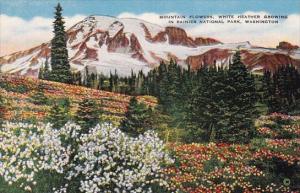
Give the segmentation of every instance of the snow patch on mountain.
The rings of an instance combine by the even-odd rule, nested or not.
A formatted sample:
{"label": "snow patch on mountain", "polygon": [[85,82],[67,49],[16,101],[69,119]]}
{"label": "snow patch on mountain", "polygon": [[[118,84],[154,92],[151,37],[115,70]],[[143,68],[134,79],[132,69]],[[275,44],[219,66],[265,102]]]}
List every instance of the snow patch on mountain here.
{"label": "snow patch on mountain", "polygon": [[[268,55],[267,61],[265,57],[258,57],[258,61],[251,61],[251,68],[255,70],[265,68],[262,65],[270,60],[269,56],[279,54],[271,60],[276,65],[286,61],[291,61],[295,64],[299,64],[300,54],[300,49],[287,50],[257,47],[252,45],[248,42],[228,43],[222,43],[216,40],[209,38],[201,38],[195,43],[197,37],[190,37],[183,29],[177,28],[167,28],[141,20],[133,18],[118,18],[106,16],[97,16],[91,15],[67,30],[68,39],[67,44],[71,68],[76,71],[81,71],[87,66],[94,72],[101,73],[107,75],[116,71],[122,76],[130,75],[132,71],[136,72],[140,70],[147,72],[155,66],[159,65],[161,60],[176,59],[181,66],[186,67],[188,58],[195,56],[195,58],[189,61],[193,61],[193,67],[197,68],[204,64],[204,60],[209,61],[214,61],[218,67],[226,65],[230,62],[230,55],[237,50],[246,50],[248,55],[260,53]],[[0,64],[2,72],[15,73],[19,73],[23,75],[28,75],[27,70],[32,76],[37,76],[38,70],[45,62],[47,57],[49,64],[51,59],[50,50],[50,43],[48,42],[38,47],[24,51],[11,54],[0,58]],[[216,53],[210,51],[219,52],[220,56]],[[277,57],[284,57],[283,59]]]}

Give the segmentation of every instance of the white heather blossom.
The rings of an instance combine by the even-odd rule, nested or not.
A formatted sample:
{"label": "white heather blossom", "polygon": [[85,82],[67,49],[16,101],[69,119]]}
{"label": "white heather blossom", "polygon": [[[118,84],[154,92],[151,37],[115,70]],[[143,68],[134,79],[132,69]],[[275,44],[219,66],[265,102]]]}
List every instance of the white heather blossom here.
{"label": "white heather blossom", "polygon": [[0,170],[0,175],[10,184],[22,179],[28,183],[24,190],[31,190],[30,186],[34,185],[34,174],[39,171],[48,170],[56,171],[58,173],[63,173],[63,167],[69,162],[70,146],[64,146],[61,139],[62,135],[61,131],[55,130],[52,129],[50,124],[41,124],[37,126],[36,125],[20,123],[6,123],[0,130],[0,150],[1,154],[0,159],[0,165],[2,166]]}
{"label": "white heather blossom", "polygon": [[[30,192],[38,182],[34,175],[38,172],[47,170],[65,175],[66,180],[70,181],[74,180],[78,175],[83,176],[80,181],[80,191],[88,193],[108,192],[152,192],[151,185],[155,184],[167,188],[167,184],[160,172],[163,164],[173,162],[166,153],[163,143],[154,132],[148,132],[136,138],[130,137],[108,124],[98,125],[94,128],[91,128],[88,134],[79,135],[81,127],[73,123],[67,123],[65,126],[58,130],[52,128],[51,124],[40,124],[36,125],[20,123],[11,123],[7,122],[0,130],[0,175],[8,184],[12,185],[16,182],[22,181],[21,187]],[[53,187],[53,193],[67,193],[68,188],[68,184],[65,184],[61,187]],[[75,154],[74,160],[70,160],[73,154]]]}
{"label": "white heather blossom", "polygon": [[103,124],[91,129],[89,133],[81,136],[80,141],[84,142],[79,147],[78,153],[75,158],[76,163],[81,163],[73,168],[76,170],[71,173],[75,176],[81,174],[85,175],[85,179],[81,181],[81,191],[89,193],[104,192],[151,192],[150,185],[154,183],[161,184],[165,187],[167,183],[158,174],[160,173],[162,162],[171,162],[171,161],[165,152],[163,142],[159,139],[157,135],[152,132],[148,132],[144,135],[142,135],[137,138],[133,138],[126,135],[119,130],[107,124]]}

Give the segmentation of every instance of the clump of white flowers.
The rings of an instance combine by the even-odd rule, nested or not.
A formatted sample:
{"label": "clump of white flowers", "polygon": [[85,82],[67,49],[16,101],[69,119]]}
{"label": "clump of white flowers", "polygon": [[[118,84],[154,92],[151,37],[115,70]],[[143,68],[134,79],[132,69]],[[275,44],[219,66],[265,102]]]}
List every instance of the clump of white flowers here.
{"label": "clump of white flowers", "polygon": [[[108,124],[102,124],[90,129],[89,133],[80,135],[81,128],[77,125],[72,123],[67,123],[64,127],[59,130],[53,129],[50,124],[40,124],[36,125],[17,123],[6,123],[0,130],[0,175],[9,185],[20,180],[26,181],[21,186],[26,190],[30,191],[36,183],[34,177],[37,172],[46,170],[56,172],[65,175],[66,182],[70,182],[81,175],[79,191],[88,193],[109,192],[152,192],[152,185],[167,188],[167,184],[160,172],[163,164],[169,163],[172,161],[165,152],[163,143],[154,132],[148,132],[136,138],[130,137]],[[53,187],[53,192],[67,192],[68,184],[64,184],[64,187]]]}

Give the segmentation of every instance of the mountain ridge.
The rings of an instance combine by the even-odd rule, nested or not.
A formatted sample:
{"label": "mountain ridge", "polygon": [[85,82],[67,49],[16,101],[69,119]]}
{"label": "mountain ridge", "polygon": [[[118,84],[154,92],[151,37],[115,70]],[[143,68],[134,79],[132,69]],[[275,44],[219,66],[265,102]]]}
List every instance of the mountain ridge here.
{"label": "mountain ridge", "polygon": [[[242,59],[251,71],[266,69],[274,70],[281,65],[294,64],[298,69],[300,66],[300,49],[288,43],[283,43],[276,49],[265,48],[253,46],[248,41],[237,43],[223,43],[220,41],[209,37],[191,36],[183,29],[178,27],[170,26],[165,27],[135,18],[119,18],[107,16],[99,16],[91,15],[66,30],[67,36],[67,44],[71,66],[74,71],[81,71],[87,66],[93,72],[102,73],[107,75],[116,70],[122,76],[130,75],[132,69],[135,73],[140,70],[147,72],[154,67],[158,65],[161,60],[175,59],[178,63],[184,67],[190,65],[193,69],[197,69],[204,65],[209,65],[213,64],[222,65],[228,65],[234,52],[239,49],[242,51]],[[51,60],[50,55],[50,41],[29,49],[13,53],[0,58],[1,72],[37,77],[40,67],[44,64],[46,59]],[[290,49],[280,49],[282,48],[292,48]]]}

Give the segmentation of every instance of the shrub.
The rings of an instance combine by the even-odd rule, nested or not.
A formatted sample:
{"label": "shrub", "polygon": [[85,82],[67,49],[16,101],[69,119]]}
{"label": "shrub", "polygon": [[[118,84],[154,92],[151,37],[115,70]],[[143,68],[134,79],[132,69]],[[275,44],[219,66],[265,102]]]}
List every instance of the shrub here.
{"label": "shrub", "polygon": [[1,80],[0,83],[0,87],[4,89],[9,92],[14,92],[23,94],[28,92],[29,90],[27,86],[22,84],[18,85],[14,85],[7,82],[5,82]]}
{"label": "shrub", "polygon": [[100,120],[100,116],[102,113],[102,105],[97,104],[97,103],[95,100],[91,99],[83,99],[79,104],[78,110],[77,110],[75,118],[76,123],[80,125],[83,129],[82,133],[88,133],[89,128],[96,126],[97,122],[98,124]]}
{"label": "shrub", "polygon": [[29,191],[38,193],[43,192],[86,192],[92,193],[103,192],[151,192],[155,188],[160,187],[161,190],[168,187],[161,172],[163,165],[172,161],[168,156],[164,150],[164,143],[152,132],[148,132],[135,138],[130,137],[108,124],[98,125],[90,130],[87,134],[80,134],[81,127],[72,123],[68,123],[59,130],[52,128],[50,124],[41,124],[37,125],[18,123],[7,123],[0,130],[0,187],[6,187],[3,192],[18,192]]}

